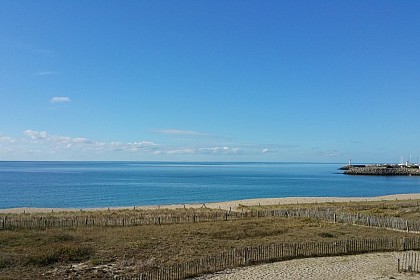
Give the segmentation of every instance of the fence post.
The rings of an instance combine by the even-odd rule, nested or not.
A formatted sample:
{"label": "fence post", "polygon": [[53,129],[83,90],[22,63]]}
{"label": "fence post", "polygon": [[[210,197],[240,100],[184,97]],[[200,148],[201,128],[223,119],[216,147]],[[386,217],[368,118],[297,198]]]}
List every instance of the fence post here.
{"label": "fence post", "polygon": [[408,234],[409,232],[409,223],[407,219],[406,221],[406,230]]}
{"label": "fence post", "polygon": [[343,253],[348,254],[349,248],[348,249],[349,245],[349,241],[347,238],[345,241],[345,252]]}
{"label": "fence post", "polygon": [[248,261],[248,249],[246,248],[244,248],[243,253],[243,264],[246,265]]}
{"label": "fence post", "polygon": [[333,222],[336,223],[337,219],[337,216],[335,212],[334,214],[334,218]]}
{"label": "fence post", "polygon": [[400,239],[401,244],[400,245],[400,249],[401,251],[405,251],[405,237],[404,237]]}

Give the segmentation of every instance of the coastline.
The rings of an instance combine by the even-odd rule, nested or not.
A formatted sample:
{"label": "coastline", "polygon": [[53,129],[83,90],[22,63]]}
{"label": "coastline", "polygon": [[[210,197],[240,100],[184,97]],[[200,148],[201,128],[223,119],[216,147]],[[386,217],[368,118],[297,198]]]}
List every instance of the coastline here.
{"label": "coastline", "polygon": [[372,197],[296,197],[274,198],[258,198],[239,200],[193,204],[182,204],[162,205],[140,206],[103,207],[101,208],[44,208],[24,207],[16,208],[0,209],[0,214],[46,213],[57,212],[63,212],[90,211],[119,210],[128,210],[132,209],[147,210],[168,209],[191,208],[206,208],[228,210],[236,210],[241,205],[247,206],[260,205],[275,205],[306,204],[334,202],[351,202],[374,201],[405,200],[420,199],[420,193],[415,193],[411,194],[397,194]]}

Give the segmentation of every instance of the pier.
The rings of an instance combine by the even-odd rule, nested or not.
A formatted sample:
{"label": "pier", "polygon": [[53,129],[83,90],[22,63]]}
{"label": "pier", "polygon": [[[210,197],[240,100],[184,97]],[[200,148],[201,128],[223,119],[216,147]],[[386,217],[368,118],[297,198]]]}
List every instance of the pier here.
{"label": "pier", "polygon": [[347,165],[340,168],[340,170],[344,170],[343,174],[350,175],[367,175],[390,176],[420,176],[420,170],[419,165],[409,164],[373,164],[371,165]]}

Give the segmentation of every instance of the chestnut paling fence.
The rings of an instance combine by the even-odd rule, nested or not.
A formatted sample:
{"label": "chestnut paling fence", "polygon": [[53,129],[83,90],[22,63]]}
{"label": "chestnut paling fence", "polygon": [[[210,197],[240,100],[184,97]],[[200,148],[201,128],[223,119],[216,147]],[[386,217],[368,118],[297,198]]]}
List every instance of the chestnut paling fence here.
{"label": "chestnut paling fence", "polygon": [[420,252],[407,252],[402,255],[402,257],[398,259],[398,271],[401,272],[405,272],[420,273]]}
{"label": "chestnut paling fence", "polygon": [[396,217],[387,217],[371,216],[359,214],[353,214],[345,212],[336,212],[332,209],[297,209],[267,210],[240,212],[226,211],[195,213],[158,213],[160,214],[138,213],[133,212],[130,216],[118,216],[112,215],[99,217],[94,215],[85,217],[76,215],[67,217],[59,216],[34,217],[22,215],[8,216],[0,216],[0,230],[29,229],[41,229],[57,227],[65,228],[72,227],[134,226],[149,225],[163,225],[170,224],[191,223],[245,219],[253,217],[259,218],[268,217],[287,217],[292,218],[296,217],[313,218],[320,219],[336,223],[342,223],[366,226],[371,227],[379,227],[398,230],[420,232],[420,221],[408,220]]}
{"label": "chestnut paling fence", "polygon": [[[132,279],[147,280],[173,280],[184,279],[200,275],[237,267],[261,263],[271,262],[291,259],[324,256],[332,256],[373,252],[393,251],[416,250],[420,249],[420,238],[384,238],[382,239],[359,239],[343,240],[331,242],[284,243],[241,248],[223,252],[213,256],[205,257],[191,261],[161,268],[149,271],[133,276],[121,276],[115,275],[113,279],[120,280]],[[401,266],[408,263],[408,261],[401,262]]]}
{"label": "chestnut paling fence", "polygon": [[420,252],[406,252],[402,257],[398,259],[398,272],[411,272],[420,273]]}
{"label": "chestnut paling fence", "polygon": [[[340,212],[326,208],[312,208],[310,209],[298,209],[266,210],[242,212],[227,211],[187,213],[133,213],[129,216],[118,216],[112,215],[99,217],[95,216],[43,217],[35,217],[20,215],[0,217],[0,230],[31,229],[42,229],[60,227],[64,228],[77,227],[132,226],[176,224],[234,220],[250,218],[277,217],[302,218],[312,218],[325,220],[336,223],[343,223],[373,227],[379,227],[406,231],[420,232],[420,222],[406,220],[396,217],[380,217]],[[418,250],[420,249],[420,238],[361,239],[344,240],[331,242],[285,243],[242,248],[223,252],[215,256],[211,256],[142,273],[133,277],[115,275],[113,279],[173,280],[183,279],[230,268],[259,263],[277,261],[295,258],[356,254],[368,252]],[[417,254],[416,257],[404,257],[400,260],[399,267],[401,271],[408,271],[417,265]]]}

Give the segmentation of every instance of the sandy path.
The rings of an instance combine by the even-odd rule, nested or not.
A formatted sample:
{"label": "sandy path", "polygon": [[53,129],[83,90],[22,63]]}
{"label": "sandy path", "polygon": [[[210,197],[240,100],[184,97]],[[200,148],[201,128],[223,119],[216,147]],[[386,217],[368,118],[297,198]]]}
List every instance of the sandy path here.
{"label": "sandy path", "polygon": [[398,273],[397,268],[397,259],[402,257],[402,252],[391,252],[389,253],[376,253],[360,255],[333,257],[325,257],[301,259],[292,260],[274,263],[228,270],[195,278],[197,280],[296,280],[302,280],[306,279],[315,280],[363,280],[373,279],[377,280],[394,279],[407,280],[420,279],[420,274],[402,273]]}
{"label": "sandy path", "polygon": [[[173,209],[186,207],[187,208],[197,208],[204,207],[216,209],[235,210],[240,205],[247,205],[245,206],[257,205],[292,204],[297,204],[331,202],[369,201],[398,200],[420,199],[420,194],[399,194],[394,195],[371,197],[298,197],[276,198],[263,198],[240,200],[221,202],[194,204],[180,204],[156,206],[136,206],[135,209]],[[55,211],[53,212],[68,211],[79,211],[82,209],[70,208],[13,208],[9,209],[0,209],[0,213],[33,213],[38,212],[38,213]],[[109,209],[107,208],[86,208],[82,210],[92,211]],[[113,207],[110,209],[133,209],[133,207]]]}

